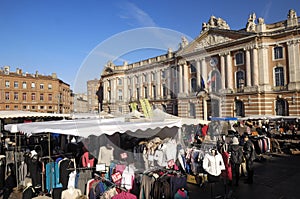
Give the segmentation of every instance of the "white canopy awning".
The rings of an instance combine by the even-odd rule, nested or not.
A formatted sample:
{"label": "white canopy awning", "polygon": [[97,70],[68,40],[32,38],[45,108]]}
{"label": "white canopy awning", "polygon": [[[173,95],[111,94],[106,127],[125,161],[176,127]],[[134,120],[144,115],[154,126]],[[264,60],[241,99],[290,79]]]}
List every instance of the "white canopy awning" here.
{"label": "white canopy awning", "polygon": [[0,119],[17,118],[22,118],[43,117],[70,117],[70,115],[69,114],[65,114],[47,113],[34,112],[26,111],[0,111]]}
{"label": "white canopy awning", "polygon": [[152,129],[170,127],[181,127],[182,125],[181,120],[158,121],[152,122],[151,121],[145,122],[125,122],[123,118],[115,118],[113,119],[93,119],[71,120],[52,121],[44,122],[23,123],[15,124],[9,124],[4,127],[6,131],[11,131],[13,125],[17,126],[17,131],[22,132],[29,135],[39,133],[46,133],[46,132],[63,134],[68,135],[72,135],[84,137],[88,137],[90,135],[94,135],[98,136],[104,134],[111,135],[117,132],[122,133],[129,131],[134,132],[139,130],[144,131],[148,129]]}

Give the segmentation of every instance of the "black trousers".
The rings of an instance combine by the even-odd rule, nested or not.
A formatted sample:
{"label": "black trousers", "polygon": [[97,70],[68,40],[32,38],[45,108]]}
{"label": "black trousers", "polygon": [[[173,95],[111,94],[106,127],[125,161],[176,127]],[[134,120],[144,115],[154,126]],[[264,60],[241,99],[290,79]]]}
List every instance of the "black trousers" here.
{"label": "black trousers", "polygon": [[253,178],[254,172],[253,165],[253,161],[249,160],[246,160],[246,164],[247,176],[248,176],[247,180],[249,183],[253,183]]}
{"label": "black trousers", "polygon": [[236,186],[237,185],[239,184],[240,172],[240,164],[232,164],[232,170],[233,178],[233,182]]}

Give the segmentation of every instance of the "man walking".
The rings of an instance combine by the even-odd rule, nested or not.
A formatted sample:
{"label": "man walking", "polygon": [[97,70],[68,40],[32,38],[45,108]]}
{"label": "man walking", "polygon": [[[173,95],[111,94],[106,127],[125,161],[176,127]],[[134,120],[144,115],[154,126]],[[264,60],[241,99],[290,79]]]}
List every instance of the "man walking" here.
{"label": "man walking", "polygon": [[248,176],[247,180],[244,182],[248,184],[253,184],[253,176],[254,172],[253,167],[253,162],[255,159],[255,153],[254,146],[252,142],[249,138],[249,136],[248,134],[244,134],[244,141],[245,141],[243,149],[244,153],[244,156],[246,160],[246,168]]}

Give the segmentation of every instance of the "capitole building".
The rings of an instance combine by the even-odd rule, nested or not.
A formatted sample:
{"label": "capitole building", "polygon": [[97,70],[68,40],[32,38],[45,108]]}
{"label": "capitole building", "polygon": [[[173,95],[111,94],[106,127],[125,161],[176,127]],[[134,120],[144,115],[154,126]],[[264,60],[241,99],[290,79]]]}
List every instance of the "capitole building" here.
{"label": "capitole building", "polygon": [[129,104],[135,102],[141,111],[140,99],[148,99],[152,107],[164,109],[168,113],[184,117],[207,119],[211,117],[241,117],[255,115],[270,115],[293,116],[300,115],[300,100],[299,96],[300,82],[300,26],[296,11],[291,9],[287,14],[287,18],[281,21],[266,25],[263,18],[256,18],[255,13],[251,14],[243,29],[232,31],[224,19],[211,16],[207,23],[203,23],[201,32],[193,41],[189,42],[183,36],[179,50],[173,52],[169,48],[166,54],[129,64],[125,62],[123,65],[115,65],[109,60],[101,75],[100,82],[101,97],[99,97],[102,110],[112,113],[119,112],[126,113],[130,111]]}

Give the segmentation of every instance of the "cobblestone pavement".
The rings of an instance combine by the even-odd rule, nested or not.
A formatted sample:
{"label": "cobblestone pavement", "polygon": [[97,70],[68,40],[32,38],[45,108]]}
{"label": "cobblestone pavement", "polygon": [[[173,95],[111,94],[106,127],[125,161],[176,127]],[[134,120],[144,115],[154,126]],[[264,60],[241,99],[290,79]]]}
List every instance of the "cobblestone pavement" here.
{"label": "cobblestone pavement", "polygon": [[[231,193],[229,198],[242,199],[264,198],[265,199],[293,199],[300,198],[300,190],[299,186],[300,182],[300,155],[276,155],[272,155],[264,156],[266,160],[259,162],[255,162],[254,179],[254,183],[250,185],[242,183],[244,179],[242,177],[238,186],[229,186],[227,192],[227,193]],[[188,184],[190,195],[190,199],[203,198],[224,198],[225,189],[224,184],[220,183],[214,186],[208,185],[204,187],[200,187],[195,185]],[[217,197],[222,196],[224,197]]]}

